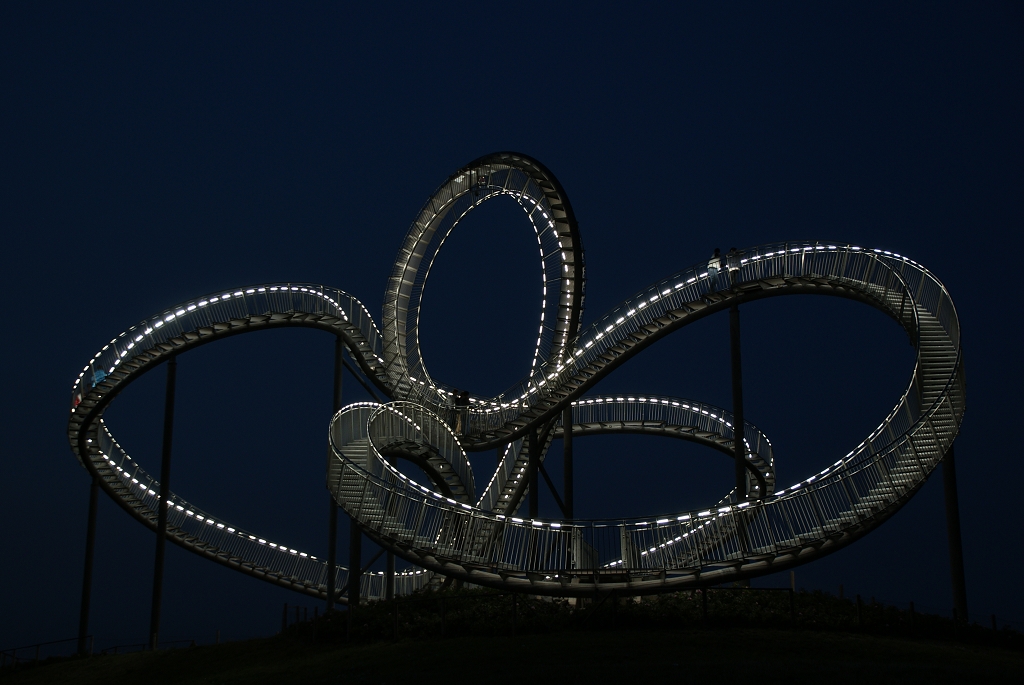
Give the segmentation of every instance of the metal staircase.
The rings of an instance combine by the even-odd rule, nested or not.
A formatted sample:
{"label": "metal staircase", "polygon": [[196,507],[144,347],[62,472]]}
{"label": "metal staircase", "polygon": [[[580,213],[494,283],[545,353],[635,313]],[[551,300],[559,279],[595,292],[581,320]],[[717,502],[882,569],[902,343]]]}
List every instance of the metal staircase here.
{"label": "metal staircase", "polygon": [[[946,289],[926,268],[904,256],[847,244],[805,241],[769,244],[744,250],[734,281],[714,288],[702,263],[656,282],[583,328],[583,248],[567,196],[548,170],[523,155],[502,153],[479,159],[453,175],[426,204],[405,239],[390,280],[380,329],[359,300],[344,292],[315,284],[274,283],[229,290],[190,300],[138,323],[104,345],[84,366],[72,388],[68,435],[72,450],[108,494],[141,523],[154,529],[160,506],[168,507],[168,539],[218,563],[308,595],[325,596],[327,564],[310,554],[237,528],[172,494],[161,504],[158,485],[115,440],[102,416],[109,403],[132,382],[167,359],[223,337],[283,327],[313,327],[338,336],[360,371],[392,402],[345,407],[332,421],[327,487],[369,536],[416,566],[395,578],[399,594],[425,587],[435,572],[480,585],[554,595],[582,595],[614,589],[643,594],[768,574],[820,557],[863,536],[898,510],[923,483],[952,445],[965,410],[965,385],[957,314]],[[918,356],[908,388],[874,431],[846,456],[805,480],[778,490],[769,440],[749,423],[741,428],[747,447],[748,487],[702,509],[631,519],[580,521],[529,520],[517,515],[528,489],[529,431],[540,431],[539,456],[570,427],[560,425],[563,409],[572,408],[572,434],[635,432],[689,439],[730,454],[736,437],[728,412],[680,398],[587,395],[601,379],[657,341],[706,316],[771,296],[821,294],[856,300],[883,311],[907,332]],[[546,281],[541,323],[531,374],[495,397],[472,397],[466,410],[453,407],[452,388],[430,377],[418,345],[419,305],[428,272],[445,238],[473,208],[496,196],[512,197],[528,216],[538,239]],[[478,493],[466,451],[504,449],[503,462]],[[429,482],[415,482],[396,469],[395,459],[407,459],[423,468]],[[363,575],[362,597],[383,596],[383,576]],[[451,429],[456,410],[466,419],[458,435]],[[348,571],[337,569],[336,587],[344,586]]]}
{"label": "metal staircase", "polygon": [[[420,554],[414,539],[379,535],[382,545],[401,543],[405,557],[417,564],[483,585],[528,588],[538,594],[577,595],[618,588],[643,593],[774,572],[829,552],[856,539],[885,520],[919,488],[955,437],[963,411],[963,389],[955,312],[943,287],[925,270],[909,259],[854,247],[814,243],[749,249],[738,282],[728,289],[710,293],[699,268],[673,276],[627,302],[581,335],[583,350],[570,362],[544,369],[497,398],[476,398],[464,445],[480,448],[543,426],[568,402],[574,407],[574,430],[584,433],[598,424],[605,431],[670,432],[663,421],[630,420],[621,416],[593,425],[579,419],[580,408],[592,406],[578,394],[633,354],[685,324],[734,304],[782,294],[821,293],[859,300],[887,312],[908,331],[919,355],[911,385],[887,418],[857,449],[835,464],[803,482],[774,493],[774,473],[765,459],[751,459],[750,470],[763,478],[763,495],[726,498],[705,510],[660,516],[651,521],[532,521],[513,516],[522,497],[526,450],[510,451],[480,499],[491,506],[470,511],[447,508],[477,535],[460,548],[446,548],[443,562],[435,554]],[[384,502],[406,498],[405,484],[380,482],[373,492]],[[724,448],[733,436],[690,430],[691,436]],[[587,546],[589,569],[582,566],[579,540]],[[548,440],[564,429],[550,425]],[[496,504],[507,497],[513,504],[500,509]],[[367,480],[377,477],[370,467]]]}

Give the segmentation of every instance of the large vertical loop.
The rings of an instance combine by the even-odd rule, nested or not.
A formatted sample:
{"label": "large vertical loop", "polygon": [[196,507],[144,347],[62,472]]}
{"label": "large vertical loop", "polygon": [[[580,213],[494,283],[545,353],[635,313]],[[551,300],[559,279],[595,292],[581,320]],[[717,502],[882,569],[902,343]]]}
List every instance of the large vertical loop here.
{"label": "large vertical loop", "polygon": [[431,379],[421,355],[419,343],[420,308],[427,277],[439,251],[447,238],[464,217],[487,200],[503,195],[513,198],[524,211],[534,230],[541,259],[543,290],[537,339],[532,359],[531,370],[545,363],[560,364],[571,352],[581,323],[585,283],[583,248],[576,220],[567,196],[554,175],[538,162],[518,153],[502,152],[481,157],[455,172],[428,200],[411,226],[400,249],[387,287],[383,316],[383,349],[385,381],[394,388],[396,397],[416,398],[434,405],[447,403],[448,398],[443,387]]}

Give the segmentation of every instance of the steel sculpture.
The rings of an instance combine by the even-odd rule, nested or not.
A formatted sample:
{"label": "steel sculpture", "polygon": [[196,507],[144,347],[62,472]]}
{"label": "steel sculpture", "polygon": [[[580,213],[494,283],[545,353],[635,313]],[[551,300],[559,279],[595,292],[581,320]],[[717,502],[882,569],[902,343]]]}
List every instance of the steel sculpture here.
{"label": "steel sculpture", "polygon": [[[946,288],[919,263],[892,252],[827,241],[774,243],[744,250],[732,280],[712,284],[705,264],[659,280],[583,329],[584,261],[579,231],[566,194],[550,171],[523,154],[497,153],[476,160],[452,175],[428,200],[405,237],[389,281],[380,327],[355,296],[318,284],[271,283],[221,291],[174,306],[116,336],[89,360],[74,383],[68,432],[72,450],[105,492],[142,523],[156,530],[161,510],[167,517],[167,539],[218,563],[312,596],[326,596],[328,565],[307,553],[238,528],[170,493],[162,509],[158,483],[140,468],[111,434],[102,414],[113,398],[136,378],[187,350],[228,336],[288,326],[317,328],[336,335],[363,376],[389,400],[385,403],[355,403],[342,408],[331,420],[327,486],[337,502],[372,540],[415,566],[397,575],[397,594],[413,592],[436,573],[484,586],[561,596],[584,596],[610,591],[641,595],[741,579],[788,569],[839,549],[871,531],[906,503],[950,450],[964,414],[965,390],[957,314]],[[743,422],[739,447],[731,412],[686,399],[646,395],[586,395],[601,379],[649,345],[699,319],[761,298],[801,294],[831,295],[860,301],[887,313],[909,334],[917,360],[905,392],[876,429],[849,454],[805,480],[777,490],[770,442],[755,426]],[[530,375],[495,397],[471,397],[468,407],[456,407],[452,387],[430,376],[419,348],[419,311],[427,275],[445,239],[472,209],[499,195],[510,196],[524,211],[537,237],[545,284]],[[521,514],[551,441],[569,435],[615,432],[655,434],[697,441],[729,454],[744,454],[745,484],[704,508],[636,519],[543,520]],[[501,463],[484,484],[476,482],[466,452],[500,449]],[[369,574],[361,580],[362,596],[383,596],[384,574]],[[393,461],[410,458],[429,476],[420,483],[401,474]],[[332,587],[344,588],[348,571],[339,568]]]}

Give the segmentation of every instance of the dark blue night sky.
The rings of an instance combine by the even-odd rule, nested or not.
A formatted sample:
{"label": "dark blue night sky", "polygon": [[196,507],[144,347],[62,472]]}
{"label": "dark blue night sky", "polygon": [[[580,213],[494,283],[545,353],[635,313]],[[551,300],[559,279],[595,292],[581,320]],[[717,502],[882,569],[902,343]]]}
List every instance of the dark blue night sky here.
{"label": "dark blue night sky", "polygon": [[[549,4],[371,9],[341,4],[103,5],[34,3],[0,9],[0,223],[5,237],[3,354],[5,439],[0,457],[0,648],[76,635],[89,479],[69,450],[66,427],[70,388],[83,364],[118,332],[171,305],[222,288],[285,280],[321,283],[351,291],[379,318],[387,276],[402,239],[426,198],[457,168],[488,152],[516,149],[545,163],[567,190],[579,220],[588,271],[585,325],[653,281],[709,258],[712,249],[797,239],[830,240],[897,251],[927,266],[946,284],[959,310],[966,358],[969,408],[957,449],[968,597],[973,619],[1024,622],[1024,599],[1008,574],[1024,565],[1018,525],[1016,427],[1023,412],[1018,279],[1022,242],[1024,13],[1017,3],[730,4],[688,9],[641,5],[560,9]],[[324,556],[328,505],[322,470],[331,404],[333,338],[316,331],[280,330],[205,346],[179,359],[173,490],[229,521]],[[849,452],[885,417],[909,382],[914,356],[903,330],[877,310],[835,298],[776,298],[743,308],[746,415],[772,438],[782,487],[810,475]],[[471,216],[443,249],[424,297],[422,344],[432,376],[479,394],[495,393],[519,380],[528,371],[540,296],[535,236],[514,204],[495,201]],[[863,541],[796,571],[798,587],[863,595],[949,615],[952,605],[941,481],[938,472],[902,511]],[[578,516],[636,516],[712,504],[731,486],[733,464],[721,454],[678,441],[597,436],[576,442]],[[276,632],[283,602],[315,603],[168,546],[162,638],[235,639]],[[100,503],[92,624],[98,646],[146,641],[154,538],[105,496]],[[595,391],[660,393],[730,406],[728,316],[702,320],[646,351],[599,385]],[[127,450],[152,473],[159,473],[163,372],[134,383],[110,408],[106,418]],[[368,398],[348,376],[345,402]],[[540,514],[555,517],[557,507],[544,489]],[[755,585],[787,585],[789,575],[755,580]],[[481,474],[494,456],[473,457]]]}

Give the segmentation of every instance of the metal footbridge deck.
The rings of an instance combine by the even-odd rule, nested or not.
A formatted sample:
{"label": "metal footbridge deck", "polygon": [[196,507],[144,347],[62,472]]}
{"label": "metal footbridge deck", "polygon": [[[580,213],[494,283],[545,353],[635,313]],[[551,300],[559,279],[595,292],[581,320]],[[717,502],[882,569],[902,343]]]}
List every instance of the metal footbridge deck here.
{"label": "metal footbridge deck", "polygon": [[[74,385],[68,433],[73,451],[111,497],[142,523],[156,530],[160,486],[121,447],[102,418],[107,405],[131,382],[172,356],[227,336],[282,327],[312,327],[337,335],[360,370],[390,401],[346,406],[331,421],[327,484],[333,496],[371,538],[416,566],[396,575],[396,593],[407,594],[425,586],[433,572],[481,585],[550,595],[581,596],[611,590],[645,594],[740,579],[783,570],[839,549],[879,526],[915,493],[953,444],[965,410],[965,384],[956,311],[945,287],[923,266],[904,256],[847,244],[806,241],[768,244],[743,250],[731,278],[717,280],[702,264],[661,279],[583,329],[583,248],[568,199],[555,178],[537,162],[516,153],[500,153],[479,159],[454,174],[429,200],[408,233],[393,271],[380,328],[357,298],[339,290],[313,284],[273,283],[220,291],[165,310],[113,338],[83,368]],[[657,395],[590,395],[599,381],[645,347],[703,317],[765,297],[807,294],[850,298],[884,311],[906,331],[917,357],[906,391],[870,435],[847,455],[804,481],[777,489],[770,441],[750,422],[741,427],[748,486],[698,510],[665,513],[640,519],[532,520],[519,513],[528,489],[531,443],[542,461],[548,445],[565,434],[564,410],[570,407],[573,435],[620,432],[654,434],[696,441],[732,455],[737,432],[730,412],[691,400]],[[452,388],[430,377],[418,348],[419,303],[429,270],[445,238],[472,209],[498,194],[514,197],[534,226],[546,282],[531,374],[497,397],[471,397],[468,408],[455,406]],[[236,527],[174,495],[167,496],[168,540],[232,568],[317,597],[327,593],[327,565],[323,559]],[[479,490],[465,452],[499,449],[505,453],[500,465]],[[424,469],[428,481],[416,482],[397,470],[395,459],[409,459]],[[362,597],[383,596],[384,577],[371,573],[362,577]],[[335,587],[345,586],[348,571],[338,568]]]}

